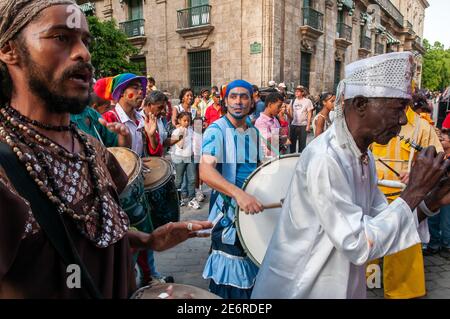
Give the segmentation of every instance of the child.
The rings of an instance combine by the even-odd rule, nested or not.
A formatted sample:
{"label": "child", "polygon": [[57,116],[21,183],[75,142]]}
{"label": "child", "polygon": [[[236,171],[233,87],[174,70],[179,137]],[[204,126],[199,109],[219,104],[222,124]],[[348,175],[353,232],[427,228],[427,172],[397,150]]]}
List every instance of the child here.
{"label": "child", "polygon": [[[177,189],[180,189],[182,185],[184,175],[186,175],[188,194],[188,201],[189,199],[188,207],[195,209],[200,209],[200,206],[196,198],[195,188],[196,178],[196,168],[193,156],[193,138],[194,134],[191,125],[191,113],[187,112],[182,112],[178,114],[177,119],[178,128],[173,131],[172,140],[180,140],[172,148],[172,160],[175,166],[176,174],[175,182]],[[184,203],[183,198],[182,200],[182,206]]]}

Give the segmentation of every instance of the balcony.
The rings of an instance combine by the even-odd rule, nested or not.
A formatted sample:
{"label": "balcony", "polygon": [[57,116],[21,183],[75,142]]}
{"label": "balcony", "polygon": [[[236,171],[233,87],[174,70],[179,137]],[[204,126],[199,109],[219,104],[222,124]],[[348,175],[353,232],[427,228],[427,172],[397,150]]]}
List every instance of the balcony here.
{"label": "balcony", "polygon": [[347,25],[343,23],[338,23],[337,26],[337,38],[344,39],[350,42],[352,41],[352,27]]}
{"label": "balcony", "polygon": [[385,52],[385,45],[381,43],[376,43],[375,48],[375,54],[380,55],[380,54],[384,54]]}
{"label": "balcony", "polygon": [[390,0],[375,0],[375,1],[388,15],[392,17],[399,26],[402,27],[404,26],[404,18],[400,11],[392,4]]}
{"label": "balcony", "polygon": [[128,36],[130,42],[135,45],[142,44],[146,42],[145,29],[145,20],[143,19],[134,19],[136,20],[131,20],[123,22],[119,24],[120,29]]}
{"label": "balcony", "polygon": [[362,36],[361,39],[360,48],[365,49],[369,51],[371,51],[372,47],[372,40],[371,38],[366,36]]}
{"label": "balcony", "polygon": [[413,44],[413,49],[414,49],[421,53],[421,54],[425,54],[426,51],[424,47],[423,46],[423,42],[421,38],[417,36],[414,41]]}
{"label": "balcony", "polygon": [[186,38],[194,37],[204,35],[208,35],[214,28],[211,24],[211,5],[203,5],[201,6],[191,7],[177,11],[177,33]]}
{"label": "balcony", "polygon": [[371,53],[372,47],[372,39],[369,37],[365,36],[361,36],[360,43],[360,47],[358,51],[360,58],[365,58]]}
{"label": "balcony", "polygon": [[301,35],[302,37],[303,49],[310,51],[312,50],[311,46],[312,47],[319,37],[323,35],[323,14],[309,7],[304,7],[302,10],[302,25],[300,28]]}
{"label": "balcony", "polygon": [[337,29],[335,43],[337,48],[342,50],[346,50],[346,48],[352,44],[352,27],[347,25],[343,23],[337,23]]}
{"label": "balcony", "polygon": [[323,31],[323,14],[311,8],[307,7],[306,7],[302,9],[303,17],[303,26],[308,26],[314,28],[314,29],[319,31]]}

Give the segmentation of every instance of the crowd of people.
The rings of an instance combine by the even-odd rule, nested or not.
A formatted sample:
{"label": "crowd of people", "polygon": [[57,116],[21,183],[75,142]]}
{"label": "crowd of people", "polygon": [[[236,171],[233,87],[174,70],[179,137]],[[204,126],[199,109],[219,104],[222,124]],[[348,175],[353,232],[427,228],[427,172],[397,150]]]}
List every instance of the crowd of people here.
{"label": "crowd of people", "polygon": [[[0,9],[0,298],[128,298],[139,287],[153,282],[172,283],[176,279],[158,273],[153,252],[169,249],[190,238],[211,236],[211,248],[202,276],[210,281],[209,290],[220,297],[230,299],[267,298],[363,298],[366,294],[366,264],[383,262],[385,298],[414,298],[426,295],[423,254],[438,254],[450,260],[450,183],[445,177],[450,166],[450,126],[435,128],[427,98],[420,94],[413,94],[411,52],[391,53],[358,61],[346,66],[346,76],[335,92],[323,92],[313,103],[305,86],[296,86],[291,98],[285,84],[271,81],[267,92],[244,80],[236,80],[196,92],[189,88],[181,88],[178,103],[166,92],[158,90],[155,78],[125,73],[92,81],[94,72],[89,49],[90,36],[86,19],[80,10],[80,26],[66,26],[73,0],[39,0],[17,2],[5,0]],[[261,267],[256,266],[244,250],[236,224],[236,207],[248,214],[265,213],[261,200],[243,191],[244,182],[263,163],[293,153],[301,153],[273,236]],[[172,221],[166,224],[131,222],[138,212],[150,217],[150,201],[147,196],[125,193],[130,181],[124,166],[107,148],[128,149],[141,159],[169,159],[174,168],[175,205],[198,209],[209,203],[208,221]],[[82,274],[82,286],[74,290],[66,285],[67,265],[79,264]],[[207,197],[205,184],[213,191]]]}

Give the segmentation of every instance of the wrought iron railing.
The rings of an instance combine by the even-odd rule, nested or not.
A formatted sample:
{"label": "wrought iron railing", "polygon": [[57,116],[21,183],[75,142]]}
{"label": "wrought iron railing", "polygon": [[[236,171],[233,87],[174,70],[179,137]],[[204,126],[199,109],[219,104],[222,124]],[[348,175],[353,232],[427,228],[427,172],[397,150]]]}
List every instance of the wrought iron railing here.
{"label": "wrought iron railing", "polygon": [[413,30],[413,26],[411,22],[409,21],[407,21],[407,27],[409,30]]}
{"label": "wrought iron railing", "polygon": [[378,54],[384,54],[385,52],[385,45],[381,43],[376,43],[375,49],[375,53]]}
{"label": "wrought iron railing", "polygon": [[343,23],[337,23],[337,38],[341,38],[346,39],[346,40],[351,42],[352,40],[352,27],[347,25]]}
{"label": "wrought iron railing", "polygon": [[125,34],[129,37],[145,36],[145,28],[144,30],[145,20],[143,19],[134,19],[136,20],[131,20],[120,23],[120,27]]}
{"label": "wrought iron railing", "polygon": [[422,38],[421,38],[417,36],[415,39],[415,41],[418,45],[423,46],[423,43]]}
{"label": "wrought iron railing", "polygon": [[303,17],[303,25],[305,26],[309,26],[317,30],[323,31],[323,14],[309,7],[304,7],[302,11]]}
{"label": "wrought iron railing", "polygon": [[177,26],[179,30],[191,28],[206,25],[211,25],[211,19],[210,15],[211,7],[210,5],[203,5],[201,6],[191,7],[177,11],[177,18],[178,24]]}
{"label": "wrought iron railing", "polygon": [[371,51],[372,47],[372,40],[371,38],[366,36],[362,36],[361,39],[360,47],[367,50]]}
{"label": "wrought iron railing", "polygon": [[404,18],[400,11],[392,4],[390,0],[375,0],[375,2],[379,4],[384,10],[386,12],[397,22],[399,26],[403,27],[404,23]]}

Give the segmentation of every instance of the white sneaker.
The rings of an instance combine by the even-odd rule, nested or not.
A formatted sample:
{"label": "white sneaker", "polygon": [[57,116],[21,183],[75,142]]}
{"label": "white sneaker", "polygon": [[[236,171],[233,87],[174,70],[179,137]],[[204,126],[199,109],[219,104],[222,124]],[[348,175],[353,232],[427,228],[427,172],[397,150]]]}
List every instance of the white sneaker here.
{"label": "white sneaker", "polygon": [[200,209],[200,206],[196,198],[194,198],[188,203],[188,207],[192,208],[197,210]]}
{"label": "white sneaker", "polygon": [[205,196],[201,190],[198,190],[196,193],[196,200],[199,202],[203,202],[205,200]]}

